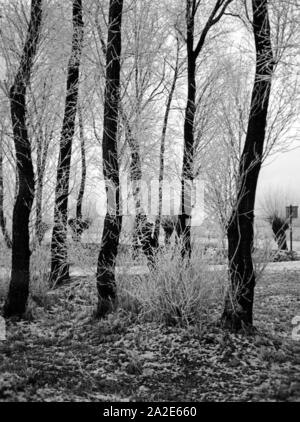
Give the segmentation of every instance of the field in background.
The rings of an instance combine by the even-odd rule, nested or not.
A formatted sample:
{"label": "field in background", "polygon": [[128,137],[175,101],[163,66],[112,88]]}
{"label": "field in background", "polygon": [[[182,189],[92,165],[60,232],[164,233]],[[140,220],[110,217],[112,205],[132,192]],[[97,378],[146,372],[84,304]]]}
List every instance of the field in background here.
{"label": "field in background", "polygon": [[[194,242],[204,244],[210,244],[217,247],[222,245],[225,240],[221,241],[221,234],[218,225],[208,219],[206,219],[201,226],[192,226],[192,237]],[[270,225],[262,219],[256,217],[255,230],[255,238],[259,245],[268,241],[273,249],[277,248]],[[101,240],[103,222],[103,218],[95,219],[89,230],[88,230],[83,234],[82,239],[83,243],[96,243],[100,244]],[[121,244],[130,244],[132,239],[131,235],[133,227],[133,217],[125,217],[123,220],[123,227],[121,237]],[[300,251],[300,219],[293,220],[293,249],[296,251]],[[48,230],[45,236],[45,243],[51,243],[51,230]],[[163,230],[161,228],[160,243],[163,244],[164,240]],[[289,230],[286,232],[288,243],[289,245]],[[71,232],[69,228],[69,238],[71,241]],[[2,234],[0,234],[0,242],[2,239]],[[154,221],[154,215],[152,219]],[[151,222],[151,217],[149,219]]]}

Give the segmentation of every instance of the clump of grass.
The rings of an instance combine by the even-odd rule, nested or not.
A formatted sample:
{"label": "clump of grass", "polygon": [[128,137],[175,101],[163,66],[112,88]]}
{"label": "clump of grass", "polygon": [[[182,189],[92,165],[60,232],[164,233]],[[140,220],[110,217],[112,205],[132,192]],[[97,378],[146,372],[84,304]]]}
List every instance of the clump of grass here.
{"label": "clump of grass", "polygon": [[222,304],[227,280],[226,269],[215,270],[210,267],[203,257],[195,251],[190,259],[182,259],[180,252],[180,244],[158,252],[153,267],[146,273],[145,268],[141,268],[141,274],[133,274],[132,268],[124,271],[118,277],[119,305],[125,309],[135,313],[144,320],[155,321],[171,325],[177,324],[182,325],[205,322],[212,320],[216,312]]}

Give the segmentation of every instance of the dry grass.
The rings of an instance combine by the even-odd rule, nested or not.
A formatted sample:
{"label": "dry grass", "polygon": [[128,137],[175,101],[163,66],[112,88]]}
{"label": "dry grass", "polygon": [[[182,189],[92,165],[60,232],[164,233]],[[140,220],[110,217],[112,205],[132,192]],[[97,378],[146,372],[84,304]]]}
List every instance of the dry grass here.
{"label": "dry grass", "polygon": [[254,336],[225,332],[215,324],[209,324],[200,331],[197,326],[181,327],[167,327],[156,322],[140,322],[121,309],[100,322],[92,319],[87,298],[95,299],[96,290],[94,280],[84,279],[53,291],[53,305],[46,311],[37,306],[34,321],[7,323],[7,341],[0,343],[0,401],[83,401],[106,402],[115,401],[140,402],[185,401],[189,402],[300,401],[299,371],[300,367],[300,343],[292,340],[292,319],[299,314],[299,273],[288,273],[263,277],[262,283],[256,288],[255,311],[255,324],[258,330]]}
{"label": "dry grass", "polygon": [[40,246],[35,249],[31,256],[30,265],[30,271],[31,275],[30,282],[30,293],[31,297],[41,305],[46,305],[47,301],[47,294],[49,290],[49,283],[50,261],[50,252],[49,248],[45,248],[44,246]]}
{"label": "dry grass", "polygon": [[168,324],[178,324],[182,325],[202,321],[203,323],[213,315],[216,308],[223,300],[227,277],[226,270],[212,271],[205,259],[200,257],[194,252],[190,260],[181,258],[179,246],[159,251],[155,259],[155,263],[149,274],[137,275],[132,275],[129,270],[118,277],[119,305],[123,308],[139,314],[142,319],[148,321],[155,321]]}

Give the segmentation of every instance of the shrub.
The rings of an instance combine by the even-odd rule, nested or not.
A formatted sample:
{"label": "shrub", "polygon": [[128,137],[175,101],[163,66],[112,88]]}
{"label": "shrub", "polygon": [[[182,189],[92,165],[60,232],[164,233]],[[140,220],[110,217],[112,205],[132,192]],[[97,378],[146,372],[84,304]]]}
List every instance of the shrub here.
{"label": "shrub", "polygon": [[120,306],[137,314],[144,320],[161,322],[169,325],[178,324],[183,325],[211,321],[222,305],[227,281],[226,267],[216,269],[210,267],[203,257],[194,251],[190,260],[182,259],[180,244],[170,248],[159,251],[156,256],[154,266],[147,272],[144,267],[136,267],[141,274],[133,274],[131,269],[124,270],[118,277],[119,302]]}

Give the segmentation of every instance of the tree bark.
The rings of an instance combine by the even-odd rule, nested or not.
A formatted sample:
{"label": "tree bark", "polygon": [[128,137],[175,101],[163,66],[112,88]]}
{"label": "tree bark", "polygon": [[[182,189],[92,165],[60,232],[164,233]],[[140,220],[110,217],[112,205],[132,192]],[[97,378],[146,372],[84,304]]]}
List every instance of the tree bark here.
{"label": "tree bark", "polygon": [[271,85],[271,81],[274,65],[271,40],[267,0],[252,0],[253,10],[253,28],[256,52],[256,70],[251,102],[251,107],[246,138],[239,168],[239,189],[236,204],[230,219],[227,232],[228,242],[229,271],[231,282],[231,287],[226,300],[222,320],[225,327],[236,330],[253,325],[253,308],[255,281],[255,276],[252,258],[254,213],[255,199],[257,183],[262,161]]}
{"label": "tree bark", "polygon": [[[133,136],[130,122],[120,102],[119,107],[121,116],[125,129],[125,135],[126,143],[129,145],[131,157],[130,166],[130,177],[133,191],[133,195],[135,207],[135,217],[133,231],[132,241],[134,257],[136,256],[139,248],[139,240],[143,251],[147,258],[149,263],[152,264],[154,254],[153,250],[157,245],[152,235],[152,225],[147,221],[147,217],[141,205],[141,191],[142,171],[142,167],[139,144],[136,138]],[[106,57],[107,51],[107,47],[102,37],[99,25],[97,25],[103,53]]]}
{"label": "tree bark", "polygon": [[6,226],[6,219],[4,213],[4,192],[3,171],[3,140],[1,135],[0,154],[0,224],[5,243],[7,247],[7,248],[11,249],[12,247],[12,242]]}
{"label": "tree bark", "polygon": [[103,158],[103,173],[106,185],[107,203],[107,211],[104,223],[100,252],[98,257],[97,274],[98,305],[97,312],[98,317],[103,317],[114,308],[116,301],[115,267],[120,235],[122,224],[119,171],[117,138],[118,128],[118,116],[120,100],[120,89],[121,47],[122,39],[121,35],[122,25],[122,20],[123,0],[110,0],[109,11],[109,21],[108,36],[106,54],[106,79],[104,111],[103,134],[102,150]]}
{"label": "tree bark", "polygon": [[12,262],[12,269],[9,290],[4,309],[4,313],[5,317],[17,316],[20,317],[25,313],[29,290],[30,268],[29,225],[29,219],[33,201],[35,185],[34,180],[34,173],[31,152],[31,147],[26,124],[26,93],[29,82],[38,44],[42,19],[42,0],[32,0],[30,19],[27,35],[19,67],[13,84],[10,90],[10,97],[11,115],[16,156],[18,180],[18,191],[13,212]]}
{"label": "tree bark", "polygon": [[79,82],[79,75],[83,38],[83,29],[84,25],[83,21],[82,0],[73,0],[73,31],[71,56],[68,64],[67,87],[64,116],[60,144],[60,148],[57,172],[57,176],[55,198],[54,223],[51,246],[51,267],[50,284],[55,285],[64,284],[69,278],[69,268],[67,252],[67,233],[68,211],[69,183],[72,151],[72,146],[75,129],[75,121],[77,109]]}
{"label": "tree bark", "polygon": [[193,182],[193,168],[194,146],[194,123],[196,107],[195,108],[196,94],[196,79],[195,75],[196,69],[196,60],[193,49],[193,41],[194,37],[193,33],[194,29],[194,22],[188,24],[187,39],[188,61],[188,93],[187,104],[185,113],[184,134],[184,144],[183,163],[181,183],[181,205],[180,214],[178,217],[177,233],[182,239],[182,256],[191,255],[191,204],[190,187]]}

